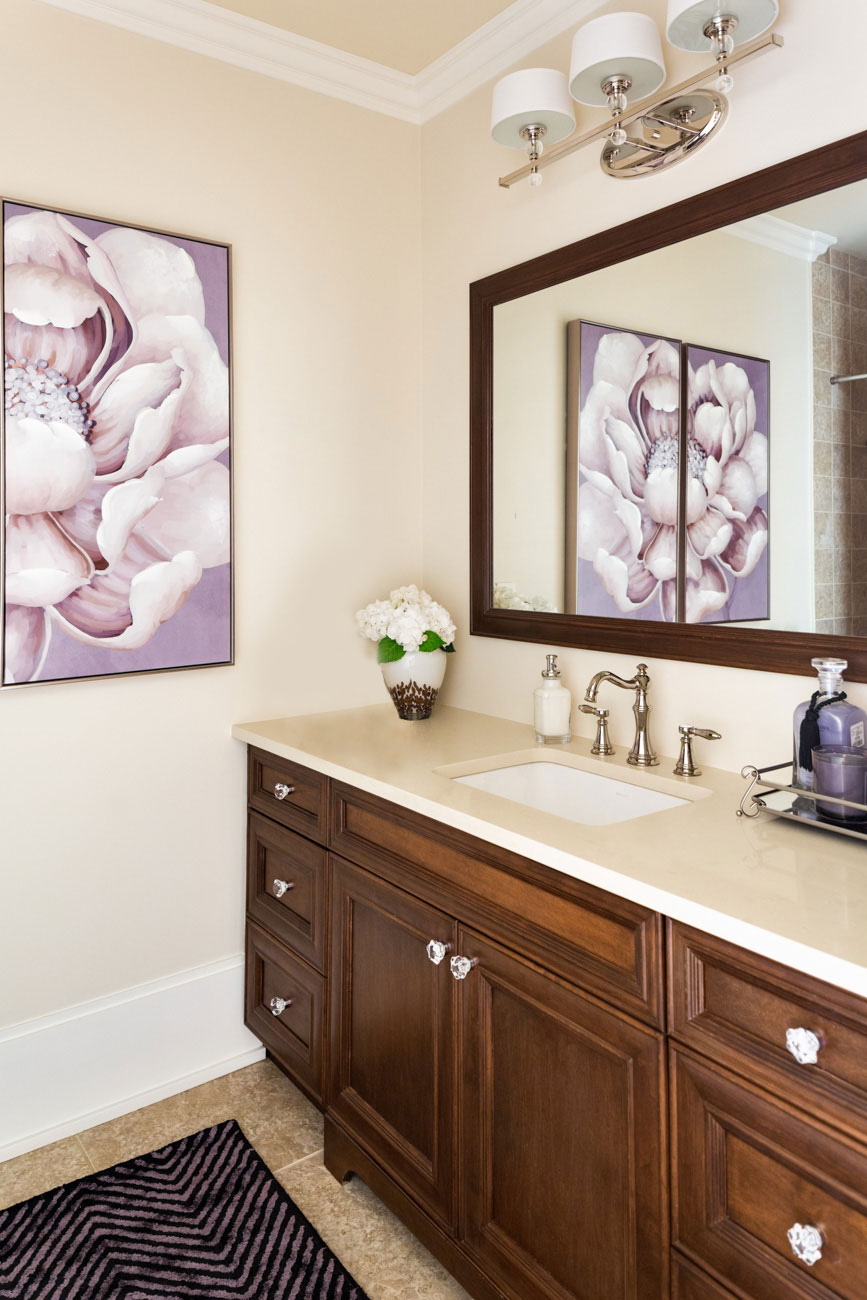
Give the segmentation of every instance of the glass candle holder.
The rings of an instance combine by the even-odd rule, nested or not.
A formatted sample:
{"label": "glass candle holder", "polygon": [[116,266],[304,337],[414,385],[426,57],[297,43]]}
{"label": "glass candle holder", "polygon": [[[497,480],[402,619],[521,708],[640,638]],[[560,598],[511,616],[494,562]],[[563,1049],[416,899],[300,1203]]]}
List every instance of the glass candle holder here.
{"label": "glass candle holder", "polygon": [[[813,762],[813,790],[818,795],[822,794],[854,801],[861,804],[867,803],[867,749],[841,745],[828,745],[815,747],[812,752]],[[829,803],[817,798],[817,807],[822,814],[838,821],[867,821],[867,811],[840,804]]]}

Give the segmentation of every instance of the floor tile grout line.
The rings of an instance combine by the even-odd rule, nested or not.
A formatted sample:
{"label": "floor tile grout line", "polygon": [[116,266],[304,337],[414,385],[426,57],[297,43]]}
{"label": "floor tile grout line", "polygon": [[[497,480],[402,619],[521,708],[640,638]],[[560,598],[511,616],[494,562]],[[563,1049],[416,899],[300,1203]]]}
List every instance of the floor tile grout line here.
{"label": "floor tile grout line", "polygon": [[86,1148],[83,1142],[80,1134],[76,1134],[74,1137],[92,1172],[94,1173],[98,1172],[95,1165]]}
{"label": "floor tile grout line", "polygon": [[324,1154],[324,1146],[283,1166],[278,1169],[272,1169],[271,1172],[276,1177],[290,1169],[297,1167],[299,1165],[310,1162],[317,1158],[321,1158]]}

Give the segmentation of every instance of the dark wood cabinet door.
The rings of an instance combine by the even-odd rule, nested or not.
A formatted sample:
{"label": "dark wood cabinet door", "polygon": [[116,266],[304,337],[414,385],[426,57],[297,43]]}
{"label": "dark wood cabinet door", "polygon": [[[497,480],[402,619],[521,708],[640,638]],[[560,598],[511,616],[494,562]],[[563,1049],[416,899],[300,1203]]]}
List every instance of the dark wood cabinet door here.
{"label": "dark wood cabinet door", "polygon": [[464,1247],[507,1296],[523,1300],[659,1300],[668,1294],[668,1234],[666,1186],[666,1120],[663,1096],[664,1060],[662,1037],[469,931],[459,932],[459,953],[477,961],[462,984],[463,1203],[460,1226]]}
{"label": "dark wood cabinet door", "polygon": [[[456,986],[449,970],[449,955],[454,952],[456,925],[450,917],[336,857],[332,861],[331,1068],[328,1111],[432,1217],[449,1226],[454,1222],[456,1099]],[[450,951],[438,965],[430,960],[425,948],[431,939],[449,945]]]}

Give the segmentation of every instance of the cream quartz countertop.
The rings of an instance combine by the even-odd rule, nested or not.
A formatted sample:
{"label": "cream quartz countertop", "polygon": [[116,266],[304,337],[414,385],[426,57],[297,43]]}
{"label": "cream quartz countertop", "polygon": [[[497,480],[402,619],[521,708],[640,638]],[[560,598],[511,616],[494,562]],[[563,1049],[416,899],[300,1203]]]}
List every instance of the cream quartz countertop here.
{"label": "cream quartz countertop", "polygon": [[[531,726],[440,705],[429,720],[413,723],[401,721],[390,703],[365,708],[234,725],[233,737],[434,819],[846,989],[867,996],[867,844],[763,816],[753,821],[734,815],[747,784],[736,774],[702,765],[708,746],[698,741],[702,776],[690,779],[671,775],[675,759],[662,757],[659,766],[643,773],[627,766],[625,748],[606,758],[590,756],[590,739],[574,737],[569,745],[538,746]],[[461,784],[436,769],[454,769],[451,774],[564,756],[569,764],[690,799],[691,803],[610,826],[588,827]]]}

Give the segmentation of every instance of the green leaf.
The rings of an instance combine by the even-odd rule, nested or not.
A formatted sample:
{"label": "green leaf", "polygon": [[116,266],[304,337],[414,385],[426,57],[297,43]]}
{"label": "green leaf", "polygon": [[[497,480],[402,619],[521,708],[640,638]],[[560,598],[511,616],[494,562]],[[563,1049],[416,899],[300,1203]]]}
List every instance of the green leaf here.
{"label": "green leaf", "polygon": [[444,643],[442,638],[432,630],[428,630],[419,648],[423,652],[431,652],[437,649],[444,648]]}
{"label": "green leaf", "polygon": [[444,652],[451,654],[455,653],[455,648],[453,643],[443,646]]}
{"label": "green leaf", "polygon": [[383,663],[394,662],[401,659],[405,654],[404,648],[392,638],[385,636],[378,642],[378,662]]}

